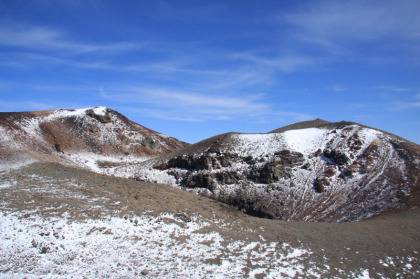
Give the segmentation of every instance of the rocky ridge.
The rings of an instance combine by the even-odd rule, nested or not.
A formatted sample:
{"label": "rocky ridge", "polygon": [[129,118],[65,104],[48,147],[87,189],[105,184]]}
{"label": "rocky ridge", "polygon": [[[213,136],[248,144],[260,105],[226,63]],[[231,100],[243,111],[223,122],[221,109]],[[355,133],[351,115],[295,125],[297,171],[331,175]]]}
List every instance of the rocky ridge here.
{"label": "rocky ridge", "polygon": [[293,221],[359,221],[389,211],[419,205],[419,191],[420,147],[388,133],[350,122],[331,123],[321,120],[304,123],[302,128],[297,125],[266,134],[246,134],[230,133],[217,136],[167,155],[137,164],[115,169],[115,175],[133,177],[139,180],[165,183],[233,205],[251,215],[262,217]]}

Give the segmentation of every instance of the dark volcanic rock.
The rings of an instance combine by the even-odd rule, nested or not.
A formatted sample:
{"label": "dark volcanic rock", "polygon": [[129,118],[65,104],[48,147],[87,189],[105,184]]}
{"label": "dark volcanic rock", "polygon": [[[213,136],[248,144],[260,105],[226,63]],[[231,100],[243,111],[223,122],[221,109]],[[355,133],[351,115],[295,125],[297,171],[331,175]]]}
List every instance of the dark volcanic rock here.
{"label": "dark volcanic rock", "polygon": [[197,169],[197,161],[193,160],[193,156],[183,155],[171,159],[166,163],[168,164],[159,165],[159,167],[155,167],[155,168],[160,169],[166,169],[175,168],[191,170]]}
{"label": "dark volcanic rock", "polygon": [[221,184],[228,184],[226,185],[237,183],[245,178],[244,176],[239,174],[235,172],[220,172],[215,174],[217,181]]}
{"label": "dark volcanic rock", "polygon": [[266,164],[262,167],[254,167],[251,171],[248,176],[248,179],[252,180],[257,183],[263,183],[268,184],[277,181],[285,175],[286,175],[286,170],[284,166],[280,163],[275,161]]}
{"label": "dark volcanic rock", "polygon": [[59,144],[55,144],[54,146],[57,152],[62,152],[61,147],[61,145]]}
{"label": "dark volcanic rock", "polygon": [[96,114],[93,109],[90,109],[86,110],[86,115],[91,117],[101,122],[102,123],[109,123],[111,122],[111,118],[109,114],[110,110],[108,109],[106,109],[104,115]]}
{"label": "dark volcanic rock", "polygon": [[189,173],[185,179],[183,183],[185,187],[192,188],[206,188],[210,190],[214,190],[215,183],[214,179],[211,174],[195,173]]}
{"label": "dark volcanic rock", "polygon": [[314,189],[317,193],[321,193],[325,192],[326,185],[327,186],[331,185],[330,184],[329,180],[325,177],[321,177],[323,178],[316,179],[314,182]]}
{"label": "dark volcanic rock", "polygon": [[[256,165],[257,159],[249,156],[244,158],[231,154],[219,154],[216,158],[213,153],[209,153],[196,157],[193,155],[181,155],[171,159],[165,164],[159,164],[154,166],[155,169],[165,170],[172,169],[185,169],[189,171],[186,176],[182,181],[182,185],[187,188],[203,187],[212,190],[215,184],[233,184],[243,181],[252,180],[257,183],[270,183],[275,182],[284,177],[290,177],[291,173],[290,171],[292,167],[301,165],[304,161],[303,154],[296,152],[291,152],[287,150],[283,150],[275,153],[272,160],[262,165]],[[224,168],[228,168],[235,163],[245,163],[251,166],[251,171],[244,173],[240,173],[227,170],[219,172],[211,173],[208,171]],[[179,175],[174,172],[169,172],[179,180]]]}
{"label": "dark volcanic rock", "polygon": [[335,150],[328,150],[328,149],[323,152],[323,154],[324,156],[329,159],[334,163],[339,165],[343,165],[348,163],[349,161],[349,159],[346,154],[340,152]]}
{"label": "dark volcanic rock", "polygon": [[204,170],[219,169],[223,167],[227,167],[231,166],[233,162],[238,161],[236,160],[240,157],[227,154],[220,155],[216,157],[212,154],[206,154],[201,156],[187,155],[181,155],[171,159],[165,164],[159,165],[158,169],[164,169],[177,168],[191,170]]}
{"label": "dark volcanic rock", "polygon": [[300,166],[304,161],[303,154],[296,152],[291,152],[288,150],[284,150],[275,153],[272,161],[268,162],[263,166],[261,167],[254,165],[247,178],[259,183],[263,183],[267,184],[275,182],[282,178],[290,178],[291,174],[291,168],[295,166]]}

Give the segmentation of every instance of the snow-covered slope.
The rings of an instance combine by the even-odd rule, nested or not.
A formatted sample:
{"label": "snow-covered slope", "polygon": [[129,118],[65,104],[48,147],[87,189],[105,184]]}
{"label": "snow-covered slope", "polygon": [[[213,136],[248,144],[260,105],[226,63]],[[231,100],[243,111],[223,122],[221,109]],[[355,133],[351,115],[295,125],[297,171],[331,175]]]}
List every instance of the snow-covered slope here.
{"label": "snow-covered slope", "polygon": [[419,278],[420,266],[418,232],[420,211],[416,210],[400,214],[357,223],[317,223],[285,222],[251,217],[218,202],[171,187],[102,175],[53,163],[36,163],[29,166],[0,173],[0,278],[200,278]]}
{"label": "snow-covered slope", "polygon": [[36,161],[53,161],[85,167],[99,171],[103,171],[112,166],[141,161],[149,158],[168,153],[186,146],[186,144],[175,139],[156,132],[133,122],[129,120],[117,112],[105,107],[93,107],[84,109],[70,110],[57,110],[33,112],[11,113],[0,113],[0,152],[2,159],[0,169],[5,169]]}
{"label": "snow-covered slope", "polygon": [[257,134],[239,134],[231,133],[212,138],[172,154],[137,164],[115,169],[115,175],[133,177],[140,180],[164,183],[185,188],[192,192],[208,196],[235,206],[250,214],[263,217],[287,220],[320,221],[358,221],[388,211],[418,204],[420,157],[419,146],[384,132],[353,123],[342,122],[325,124],[312,128],[290,130],[286,129],[279,133]]}

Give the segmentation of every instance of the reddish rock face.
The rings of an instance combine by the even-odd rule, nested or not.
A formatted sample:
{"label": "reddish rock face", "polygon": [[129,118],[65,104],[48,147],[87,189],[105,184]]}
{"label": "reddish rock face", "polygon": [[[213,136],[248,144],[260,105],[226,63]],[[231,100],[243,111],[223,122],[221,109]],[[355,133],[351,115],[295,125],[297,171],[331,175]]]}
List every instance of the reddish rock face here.
{"label": "reddish rock face", "polygon": [[65,154],[90,153],[106,156],[124,156],[129,155],[141,157],[154,157],[166,154],[185,147],[187,144],[176,139],[159,133],[131,121],[119,113],[103,106],[85,109],[71,110],[58,110],[15,113],[0,113],[0,127],[2,134],[0,141],[0,154],[22,153],[38,160],[62,160],[57,157],[58,153]]}

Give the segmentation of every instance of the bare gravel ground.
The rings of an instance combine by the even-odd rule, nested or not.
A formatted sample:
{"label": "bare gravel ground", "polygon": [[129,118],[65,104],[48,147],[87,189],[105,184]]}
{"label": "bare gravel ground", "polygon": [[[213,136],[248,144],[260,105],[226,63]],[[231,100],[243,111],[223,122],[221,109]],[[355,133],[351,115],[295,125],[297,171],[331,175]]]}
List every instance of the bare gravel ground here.
{"label": "bare gravel ground", "polygon": [[[288,222],[256,218],[246,215],[230,206],[165,185],[148,183],[108,176],[55,164],[33,164],[20,169],[0,172],[0,214],[1,227],[0,278],[45,278],[83,276],[90,278],[132,278],[136,276],[182,278],[224,278],[277,278],[282,277],[299,278],[420,278],[420,209],[389,214],[358,223],[318,223]],[[103,254],[95,254],[95,249]]]}

